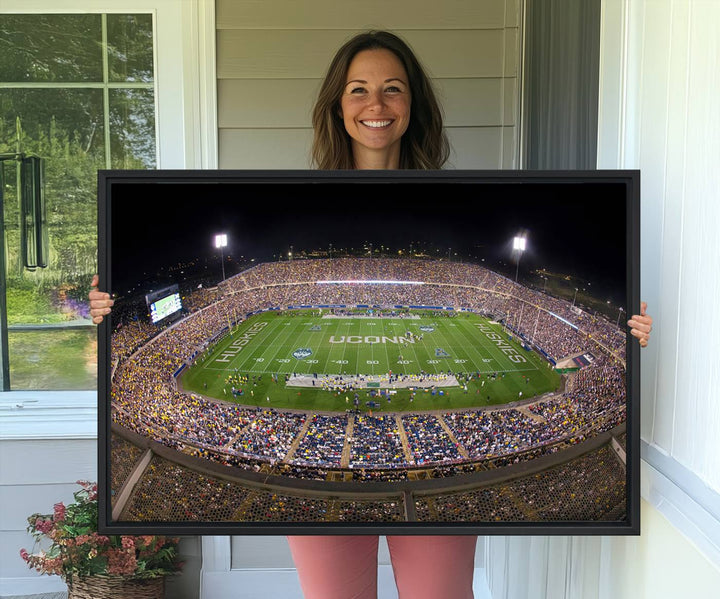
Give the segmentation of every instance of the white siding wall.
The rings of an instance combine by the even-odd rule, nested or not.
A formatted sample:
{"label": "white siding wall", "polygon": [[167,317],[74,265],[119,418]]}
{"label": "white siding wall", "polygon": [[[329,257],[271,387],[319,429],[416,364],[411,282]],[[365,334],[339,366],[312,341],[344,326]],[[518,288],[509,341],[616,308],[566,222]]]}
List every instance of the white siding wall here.
{"label": "white siding wall", "polygon": [[[31,402],[20,408],[15,406],[24,404],[22,397],[0,402],[2,431],[0,431],[0,565],[0,596],[43,591],[63,591],[66,587],[58,577],[38,577],[19,557],[20,548],[33,549],[33,539],[26,533],[27,517],[33,513],[52,513],[53,505],[61,501],[68,503],[73,500],[72,493],[78,489],[77,480],[97,480],[96,417],[91,410],[86,410],[68,395],[56,400],[62,403],[65,414],[76,420],[71,426],[65,426],[54,412],[53,407]],[[29,434],[24,419],[31,419],[37,422],[37,435]],[[50,438],[56,435],[59,428],[65,428],[63,437]]]}
{"label": "white siding wall", "polygon": [[309,153],[312,135],[310,115],[318,87],[335,50],[354,33],[371,28],[393,29],[409,42],[437,84],[452,150],[449,168],[517,168],[518,142],[518,88],[520,57],[520,31],[519,0],[490,0],[481,2],[412,0],[384,1],[325,0],[305,3],[290,0],[262,3],[246,0],[217,0],[217,54],[219,150],[219,168],[270,169],[309,168]]}
{"label": "white siding wall", "polygon": [[[48,593],[43,599],[65,599],[67,587],[58,576],[41,576],[29,569],[18,553],[22,547],[32,552],[34,539],[26,532],[27,518],[32,513],[51,513],[56,502],[72,503],[74,492],[79,491],[78,480],[97,481],[97,426],[96,395],[92,392],[60,392],[44,398],[32,392],[0,393],[0,523],[0,597],[18,597]],[[198,596],[200,561],[200,540],[194,536],[181,539],[180,549],[185,566],[183,574],[168,581],[166,596],[176,599],[194,599]]]}

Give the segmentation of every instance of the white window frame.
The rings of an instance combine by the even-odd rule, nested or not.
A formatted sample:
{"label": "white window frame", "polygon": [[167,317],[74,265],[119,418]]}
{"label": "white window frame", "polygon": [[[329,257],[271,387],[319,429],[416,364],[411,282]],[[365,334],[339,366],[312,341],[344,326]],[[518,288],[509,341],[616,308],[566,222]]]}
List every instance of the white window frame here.
{"label": "white window frame", "polygon": [[[157,167],[161,169],[184,169],[217,168],[217,131],[215,45],[215,13],[214,0],[146,0],[140,1],[105,0],[34,0],[0,0],[0,14],[48,14],[149,13],[153,14],[155,99],[156,105]],[[97,439],[97,391],[24,391],[0,392],[0,440],[35,439]],[[52,426],[38,426],[38,415]]]}

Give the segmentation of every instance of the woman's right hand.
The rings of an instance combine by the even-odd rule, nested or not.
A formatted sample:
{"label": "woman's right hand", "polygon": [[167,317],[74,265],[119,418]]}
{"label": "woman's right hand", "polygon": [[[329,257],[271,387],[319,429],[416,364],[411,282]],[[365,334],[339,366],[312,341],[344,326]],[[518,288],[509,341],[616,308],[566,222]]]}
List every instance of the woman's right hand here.
{"label": "woman's right hand", "polygon": [[105,315],[109,314],[114,303],[109,294],[97,290],[99,279],[97,274],[93,276],[91,284],[91,291],[89,292],[90,312],[93,323],[97,324],[101,323]]}

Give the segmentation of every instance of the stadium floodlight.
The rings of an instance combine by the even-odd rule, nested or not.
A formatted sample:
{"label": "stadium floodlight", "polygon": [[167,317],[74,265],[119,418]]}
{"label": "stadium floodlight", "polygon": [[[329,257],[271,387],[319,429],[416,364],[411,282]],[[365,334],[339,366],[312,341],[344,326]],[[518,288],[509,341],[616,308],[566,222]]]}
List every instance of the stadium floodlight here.
{"label": "stadium floodlight", "polygon": [[576,298],[578,290],[578,288],[575,288],[574,298],[573,299],[572,305],[574,308],[575,304]]}
{"label": "stadium floodlight", "polygon": [[619,322],[621,314],[624,312],[624,309],[621,307],[620,306],[618,316],[616,324],[616,327],[619,327]]}
{"label": "stadium floodlight", "polygon": [[215,236],[215,247],[220,248],[221,252],[222,277],[223,282],[225,280],[224,257],[224,252],[223,248],[227,246],[227,234],[219,234]]}
{"label": "stadium floodlight", "polygon": [[513,243],[513,250],[518,251],[518,255],[516,267],[515,283],[518,279],[519,263],[523,252],[526,248],[526,237],[520,236],[515,236]]}

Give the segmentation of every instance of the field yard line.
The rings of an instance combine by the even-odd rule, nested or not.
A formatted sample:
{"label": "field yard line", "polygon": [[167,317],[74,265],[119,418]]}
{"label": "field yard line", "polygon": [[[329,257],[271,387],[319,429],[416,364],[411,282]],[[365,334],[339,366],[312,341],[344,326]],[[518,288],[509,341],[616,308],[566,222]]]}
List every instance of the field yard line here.
{"label": "field yard line", "polygon": [[[399,356],[404,353],[403,349],[404,347],[399,340],[400,336],[398,333],[398,321],[394,319],[381,320],[383,327],[383,336],[396,338],[398,341],[396,344],[392,344],[397,351]],[[398,364],[397,361],[393,362],[389,355],[388,348],[391,344],[384,344],[386,355],[386,360],[388,365],[388,369],[396,373],[408,374],[408,365],[402,364]],[[403,359],[407,361],[407,359],[403,354]]]}
{"label": "field yard line", "polygon": [[[441,371],[439,359],[438,364],[432,363],[427,363],[430,360],[435,360],[434,351],[432,353],[428,348],[428,343],[432,342],[432,338],[429,342],[424,339],[420,342],[426,356],[426,364],[427,368],[422,369],[428,371],[432,369],[434,374],[436,374]],[[428,322],[429,317],[425,317],[418,323],[418,329],[417,334],[425,334],[419,330],[419,326],[424,326],[430,324],[437,326],[433,318],[433,322]],[[417,351],[415,350],[415,346],[413,343],[413,350],[419,363],[419,358],[417,358]]]}
{"label": "field yard line", "polygon": [[[267,339],[270,346],[273,346],[269,341],[270,337],[275,336],[275,331],[279,329],[282,330],[281,323],[276,320],[273,324],[271,318],[267,318],[268,325],[261,334],[255,336],[250,344],[248,344],[247,349],[251,349],[255,347],[264,345]],[[250,368],[244,365],[258,357],[264,357],[264,352],[258,356],[255,350],[246,353],[247,357],[243,357],[237,365],[235,361],[230,366],[244,372],[263,373],[268,371],[264,368],[259,370],[254,369],[258,362],[255,361]],[[241,350],[236,357],[236,359],[242,357],[243,353]]]}
{"label": "field yard line", "polygon": [[[519,354],[525,356],[526,360],[525,364],[531,367],[529,368],[512,368],[512,371],[520,373],[521,372],[525,372],[540,371],[540,369],[533,361],[535,357],[538,357],[536,353],[532,350],[529,352],[523,349],[520,343],[516,340],[514,334],[512,344],[512,345],[517,346],[516,348]],[[502,328],[503,334],[507,334],[506,330]],[[526,356],[528,352],[530,356]]]}
{"label": "field yard line", "polygon": [[[268,322],[268,326],[260,333],[253,338],[251,343],[238,353],[230,364],[221,370],[232,372],[237,369],[242,372],[253,373],[263,373],[268,371],[265,369],[255,370],[256,363],[251,365],[249,363],[257,357],[263,357],[263,354],[257,355],[256,351],[244,351],[250,349],[257,344],[263,345],[278,329],[284,330],[283,321],[277,320],[273,323],[271,318],[267,318],[268,313],[262,313],[262,319]],[[292,334],[288,332],[287,338]],[[211,370],[220,370],[215,368]]]}
{"label": "field yard line", "polygon": [[[450,359],[463,359],[463,356],[452,356],[452,350],[461,350],[465,352],[464,357],[474,364],[474,362],[467,352],[465,345],[457,344],[455,335],[449,330],[451,328],[442,320],[456,320],[457,316],[453,318],[440,318],[435,324],[437,333],[442,337],[442,342],[445,346],[440,348],[446,351],[450,348]],[[452,367],[445,369],[455,372],[456,368]],[[468,367],[465,366],[459,370],[466,371]],[[467,347],[474,347],[474,344],[470,343]],[[463,328],[457,326],[457,321],[456,324],[456,328]],[[443,323],[440,326],[437,322]],[[451,363],[454,367],[455,362]],[[448,358],[440,358],[441,360]]]}
{"label": "field yard line", "polygon": [[[373,344],[369,344],[370,346],[370,361],[372,362],[375,360],[374,355],[374,349]],[[376,374],[375,369],[375,364],[369,364],[371,371],[369,374],[375,375]],[[365,335],[362,336],[365,337]]]}
{"label": "field yard line", "polygon": [[482,361],[489,356],[483,354],[478,348],[478,343],[472,334],[477,332],[475,327],[476,319],[469,319],[465,319],[464,321],[458,320],[458,329],[458,335],[461,341],[465,340],[469,344],[466,346],[460,342],[459,347],[465,352],[468,359],[471,363],[473,367],[472,369],[468,368],[464,369],[469,372],[471,370],[483,372],[486,363]]}
{"label": "field yard line", "polygon": [[[419,373],[420,370],[426,370],[424,366],[428,366],[428,370],[430,365],[427,364],[423,366],[420,366],[420,361],[419,357],[415,348],[415,343],[409,343],[402,348],[409,347],[407,348],[412,348],[413,355],[417,364],[418,364],[418,368],[417,372]],[[423,321],[422,316],[419,321],[420,322],[414,321],[409,324],[418,324],[418,326],[422,325]],[[403,351],[403,357],[405,357],[404,352],[404,348]],[[435,373],[437,373],[437,369],[435,367]],[[433,363],[433,369],[435,366]]]}
{"label": "field yard line", "polygon": [[[518,369],[514,367],[510,361],[505,355],[490,339],[484,338],[484,333],[478,329],[476,332],[480,341],[479,345],[488,353],[490,357],[496,361],[503,368],[495,369],[490,368],[484,372],[521,372],[527,369]],[[503,336],[507,334],[502,327],[493,327],[497,333]],[[535,366],[534,368],[527,370],[538,370]],[[487,324],[487,319],[484,324]]]}
{"label": "field yard line", "polygon": [[[307,342],[303,339],[302,343],[298,342],[297,345],[299,347],[311,347],[310,341],[313,336],[313,331],[305,330]],[[306,368],[313,365],[307,363],[303,360],[296,360],[296,364],[302,363],[304,368]],[[306,323],[301,322],[299,326],[294,327],[294,332],[299,330],[301,326],[306,326]],[[295,368],[291,368],[291,372],[301,372]],[[312,348],[315,353],[318,348]],[[303,314],[301,320],[306,318]],[[308,374],[314,370],[312,368],[307,374]],[[296,340],[300,335],[295,335]],[[290,358],[292,362],[293,358],[291,354]],[[317,359],[311,356],[310,360],[311,359]]]}
{"label": "field yard line", "polygon": [[[335,335],[348,337],[348,333],[356,334],[356,326],[360,321],[359,319],[347,318],[339,318],[328,320],[336,326]],[[361,374],[364,372],[359,368],[360,352],[359,350],[355,352],[356,361],[353,369],[353,365],[349,363],[347,365],[347,373]],[[342,346],[341,360],[344,360],[347,350],[347,341]],[[328,355],[328,361],[333,351],[333,349],[330,349]],[[350,332],[347,328],[350,327]]]}
{"label": "field yard line", "polygon": [[[464,346],[455,343],[455,336],[449,330],[450,327],[443,323],[444,324],[437,329],[438,325],[436,322],[436,331],[443,340],[444,347],[440,347],[450,355],[450,358],[440,358],[443,359],[470,359],[470,356],[465,352],[464,357],[458,356],[453,356],[452,353],[453,349],[459,349],[464,351]],[[443,320],[450,321],[456,320],[456,317],[452,318],[438,319],[441,323]],[[448,370],[454,373],[457,369],[448,364]],[[448,335],[452,335],[449,340]],[[457,363],[452,362],[452,366]],[[462,368],[460,370],[466,370],[466,368]],[[449,348],[451,351],[447,352]],[[459,363],[458,366],[462,366]],[[457,328],[457,323],[455,323]]]}
{"label": "field yard line", "polygon": [[[362,352],[358,349],[359,350],[355,352],[356,361],[355,366],[355,373],[358,374],[365,374],[363,370],[360,367],[360,357]],[[359,327],[360,320],[356,320],[354,318],[352,322],[357,322]],[[343,352],[348,348],[344,347]]]}
{"label": "field yard line", "polygon": [[[267,364],[272,364],[272,360],[277,356],[280,349],[283,345],[285,339],[294,338],[296,335],[295,331],[296,327],[283,325],[284,320],[280,320],[280,323],[276,317],[276,322],[271,331],[261,339],[257,339],[256,343],[261,347],[265,346],[265,348],[260,354],[255,349],[247,359],[255,360],[255,367],[258,363],[257,358],[264,358],[260,372],[269,372]],[[268,352],[272,352],[271,357],[269,362],[265,361],[268,355]],[[277,335],[276,331],[281,331]],[[271,351],[276,347],[275,351]]]}
{"label": "field yard line", "polygon": [[[500,366],[504,366],[504,362],[505,356],[490,343],[485,343],[485,340],[481,338],[482,334],[477,328],[478,320],[483,323],[485,319],[481,318],[471,323],[470,327],[463,328],[462,335],[466,338],[470,345],[478,356],[478,362],[474,362],[476,365],[476,369],[480,372],[505,372],[504,368],[489,368],[483,360],[489,358],[496,361]],[[470,330],[478,336],[471,336]],[[482,349],[482,352],[478,347],[479,345]],[[499,355],[503,360],[498,359]]]}
{"label": "field yard line", "polygon": [[[244,347],[233,359],[228,365],[220,368],[209,366],[203,366],[204,369],[225,372],[223,371],[233,372],[236,368],[239,370],[241,369],[237,366],[238,360],[243,355]],[[265,335],[267,329],[272,327],[265,327],[267,328],[253,338],[253,343],[258,339]],[[229,335],[222,339],[220,343],[226,342],[230,344]],[[219,343],[213,346],[212,352],[215,353]],[[243,327],[243,334],[249,327],[250,325]],[[240,362],[244,364],[245,360],[244,358]]]}
{"label": "field yard line", "polygon": [[[341,327],[342,320],[330,319],[326,319],[325,321],[329,327],[335,327],[332,330],[332,334],[323,333],[322,343],[329,347],[327,354],[323,373],[327,374],[330,373],[329,365],[335,351],[333,347],[330,348],[329,337],[333,335],[339,335],[344,326]],[[340,349],[340,360],[344,360],[346,351],[346,343],[342,343]],[[350,364],[345,365],[339,364],[340,370],[341,372],[343,370],[342,366],[350,366]],[[350,371],[350,367],[346,370]]]}
{"label": "field yard line", "polygon": [[[471,335],[475,330],[474,319],[464,319],[456,318],[457,324],[457,328],[456,335],[452,335],[456,344],[459,338],[460,343],[456,346],[465,353],[466,358],[472,366],[464,368],[465,372],[476,371],[482,371],[486,362],[482,361],[487,358],[478,348],[477,340]],[[467,346],[462,342],[467,340]]]}
{"label": "field yard line", "polygon": [[[276,343],[275,342],[280,336],[271,343],[269,343],[267,349],[260,357],[265,357],[266,352],[274,348],[275,349],[270,360],[270,364],[274,361],[280,353],[284,346],[287,340],[297,338],[297,332],[303,324],[300,323],[295,326],[292,325],[288,326],[283,324],[282,328],[288,331],[287,335]],[[283,318],[283,322],[292,322],[291,318]],[[280,371],[280,366],[276,369],[271,369],[271,371],[278,372]],[[308,344],[303,344],[302,347],[308,347]],[[276,328],[280,328],[280,324],[279,322]],[[292,356],[287,357],[292,360]],[[289,367],[285,367],[290,371]]]}
{"label": "field yard line", "polygon": [[[395,364],[391,364],[390,358],[388,352],[387,344],[383,343],[383,347],[385,351],[385,361],[387,365],[387,369],[395,371]],[[382,332],[380,337],[389,337],[392,335],[386,334],[385,327],[385,322],[380,318]]]}
{"label": "field yard line", "polygon": [[369,320],[357,318],[352,320],[357,326],[353,333],[363,339],[362,343],[357,344],[356,359],[357,360],[355,373],[370,375],[382,374],[376,371],[383,365],[380,364],[376,365],[367,363],[375,360],[375,352],[374,348],[375,344],[363,342],[365,338],[371,336],[379,336],[377,330],[377,320]]}
{"label": "field yard line", "polygon": [[[494,369],[487,369],[486,363],[482,360],[488,358],[495,359],[499,365],[504,366],[507,359],[504,354],[498,350],[496,355],[496,347],[489,343],[485,345],[484,341],[489,341],[482,338],[483,333],[477,329],[477,321],[473,321],[469,327],[463,327],[462,335],[466,338],[477,355],[479,359],[475,363],[480,365],[476,368],[480,372],[506,372],[508,368]],[[478,345],[488,352],[483,354],[478,348]],[[504,360],[499,360],[495,355],[501,356]],[[494,351],[487,351],[489,347]],[[483,321],[487,322],[486,319],[479,319]],[[478,344],[478,338],[480,338],[480,342]]]}

